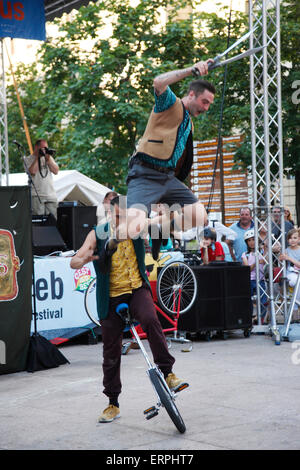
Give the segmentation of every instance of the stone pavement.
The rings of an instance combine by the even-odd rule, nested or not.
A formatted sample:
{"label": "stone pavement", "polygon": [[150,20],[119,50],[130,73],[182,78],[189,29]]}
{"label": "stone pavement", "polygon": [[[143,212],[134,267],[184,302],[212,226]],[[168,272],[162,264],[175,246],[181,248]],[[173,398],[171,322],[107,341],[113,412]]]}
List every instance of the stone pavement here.
{"label": "stone pavement", "polygon": [[176,402],[187,427],[186,434],[179,434],[163,408],[158,416],[148,421],[143,417],[143,410],[155,404],[155,394],[146,373],[146,365],[140,350],[131,350],[127,356],[122,356],[122,371],[123,391],[120,397],[121,417],[110,424],[97,424],[97,417],[108,402],[102,391],[101,365],[102,361],[102,342],[95,345],[71,344],[59,348],[71,363],[57,368],[33,373],[22,372],[0,376],[0,449],[15,450],[95,450],[177,450],[184,451],[195,450],[286,449],[300,449],[300,343],[283,342],[277,347],[269,335],[254,335],[244,339],[243,332],[235,331],[225,340],[215,338],[210,341],[195,340],[191,352],[181,352],[182,344],[172,343],[171,352],[176,358],[175,373],[190,382],[190,387],[179,394]]}

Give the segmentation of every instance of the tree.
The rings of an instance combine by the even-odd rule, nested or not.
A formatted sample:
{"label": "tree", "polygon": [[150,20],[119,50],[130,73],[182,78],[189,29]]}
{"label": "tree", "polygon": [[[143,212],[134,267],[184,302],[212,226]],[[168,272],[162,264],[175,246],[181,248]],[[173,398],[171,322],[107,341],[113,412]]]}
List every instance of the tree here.
{"label": "tree", "polygon": [[[41,46],[36,64],[29,67],[21,66],[16,70],[25,112],[33,140],[46,135],[51,146],[57,149],[57,157],[61,168],[76,169],[105,185],[124,191],[128,159],[143,132],[153,104],[153,79],[155,75],[171,69],[189,66],[201,58],[206,60],[227,48],[228,20],[220,17],[216,14],[194,13],[191,18],[178,20],[177,13],[179,9],[190,3],[183,0],[169,0],[168,5],[168,20],[162,28],[160,11],[166,6],[165,0],[144,0],[135,7],[131,6],[129,0],[101,1],[81,8],[75,18],[70,20],[63,18],[58,21],[60,35],[49,39]],[[233,128],[241,128],[244,122],[249,120],[249,66],[246,60],[231,66],[227,82],[223,128],[224,134],[230,134]],[[223,76],[223,69],[216,69],[209,78],[219,86],[214,107],[204,116],[195,122],[195,139],[202,139],[217,137]],[[8,96],[9,134],[26,144],[13,88],[9,86]],[[247,18],[236,11],[232,16],[230,41],[235,41],[247,28]],[[182,96],[186,91],[189,78],[173,87],[175,92]],[[11,151],[11,170],[21,171],[22,164]],[[111,35],[105,38],[101,35],[107,22],[111,23]],[[83,41],[92,41],[90,49],[83,49]]]}

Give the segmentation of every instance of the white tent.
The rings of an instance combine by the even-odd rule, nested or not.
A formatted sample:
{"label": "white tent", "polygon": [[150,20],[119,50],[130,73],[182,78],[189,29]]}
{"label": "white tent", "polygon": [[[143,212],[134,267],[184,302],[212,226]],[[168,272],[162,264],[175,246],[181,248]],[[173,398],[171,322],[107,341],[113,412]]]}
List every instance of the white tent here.
{"label": "white tent", "polygon": [[[64,201],[76,201],[82,205],[93,206],[98,206],[97,216],[100,217],[103,215],[101,209],[101,204],[105,195],[110,189],[75,170],[61,170],[57,175],[53,175],[54,186],[59,202]],[[9,175],[9,186],[24,186],[28,184],[28,177],[26,173],[14,173]],[[7,185],[3,177],[2,185]]]}

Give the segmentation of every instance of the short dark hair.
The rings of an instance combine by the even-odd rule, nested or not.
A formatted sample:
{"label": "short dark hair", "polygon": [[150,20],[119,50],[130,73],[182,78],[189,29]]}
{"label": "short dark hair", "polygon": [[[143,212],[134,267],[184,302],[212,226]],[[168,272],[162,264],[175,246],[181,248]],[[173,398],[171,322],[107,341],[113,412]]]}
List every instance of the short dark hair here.
{"label": "short dark hair", "polygon": [[195,95],[197,96],[207,90],[213,94],[215,95],[216,91],[215,86],[211,83],[205,80],[199,79],[197,80],[191,81],[189,85],[188,94],[190,91],[194,91]]}
{"label": "short dark hair", "polygon": [[114,206],[116,205],[122,208],[126,208],[126,204],[127,200],[126,196],[121,195],[117,195],[117,196],[113,198],[110,202],[111,205]]}
{"label": "short dark hair", "polygon": [[112,190],[111,190],[109,191],[105,194],[105,195],[103,199],[103,202],[105,202],[105,200],[109,197],[107,196],[113,195],[114,197],[114,198],[118,196],[118,193]]}
{"label": "short dark hair", "polygon": [[242,206],[239,211],[239,214],[241,214],[241,211],[244,210],[248,210],[250,214],[251,218],[252,216],[252,209],[248,206]]}
{"label": "short dark hair", "polygon": [[203,231],[203,237],[205,238],[209,238],[213,240],[214,241],[216,241],[217,237],[216,230],[213,228],[209,227],[205,227]]}
{"label": "short dark hair", "polygon": [[292,236],[293,234],[298,233],[299,236],[299,230],[296,228],[292,228],[294,229],[289,230],[287,234],[287,240],[289,240]]}
{"label": "short dark hair", "polygon": [[43,139],[39,139],[35,142],[35,146],[41,145],[39,144],[43,141],[47,142],[47,139],[45,138],[41,138]]}

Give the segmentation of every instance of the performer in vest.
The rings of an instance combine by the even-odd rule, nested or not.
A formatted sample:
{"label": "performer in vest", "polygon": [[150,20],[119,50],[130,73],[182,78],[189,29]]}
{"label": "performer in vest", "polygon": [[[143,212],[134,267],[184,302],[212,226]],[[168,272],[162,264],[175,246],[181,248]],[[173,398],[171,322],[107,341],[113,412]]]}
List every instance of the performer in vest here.
{"label": "performer in vest", "polygon": [[110,422],[120,416],[119,397],[121,390],[120,367],[121,361],[123,322],[116,312],[116,307],[123,302],[128,304],[131,312],[146,334],[153,355],[153,359],[164,375],[170,389],[175,389],[184,382],[173,373],[172,369],[175,359],[169,352],[164,334],[156,313],[146,272],[144,242],[142,238],[124,240],[120,242],[116,241],[111,235],[126,216],[126,200],[123,210],[119,200],[123,198],[119,196],[111,200],[112,223],[107,222],[97,227],[88,234],[86,239],[82,246],[71,260],[70,266],[74,269],[79,269],[93,260],[97,277],[96,290],[97,308],[100,321],[103,346],[103,393],[109,398],[109,403],[99,418],[98,422],[105,423]]}
{"label": "performer in vest", "polygon": [[208,73],[208,64],[214,61],[210,59],[205,62],[198,62],[195,66],[180,70],[173,71],[157,76],[154,80],[155,105],[148,121],[147,127],[129,163],[129,171],[127,180],[128,188],[127,196],[128,200],[128,225],[130,229],[127,235],[133,238],[145,224],[150,225],[150,221],[146,219],[152,204],[161,203],[167,204],[171,210],[166,217],[161,217],[151,220],[152,256],[157,260],[162,238],[168,238],[170,231],[170,225],[178,231],[184,231],[197,226],[204,226],[207,216],[204,206],[183,182],[189,174],[193,161],[193,142],[192,138],[193,128],[191,117],[196,117],[206,112],[214,101],[215,87],[207,81],[200,79],[191,82],[186,96],[181,99],[175,96],[169,86],[194,74],[193,69],[197,68],[201,76]]}

